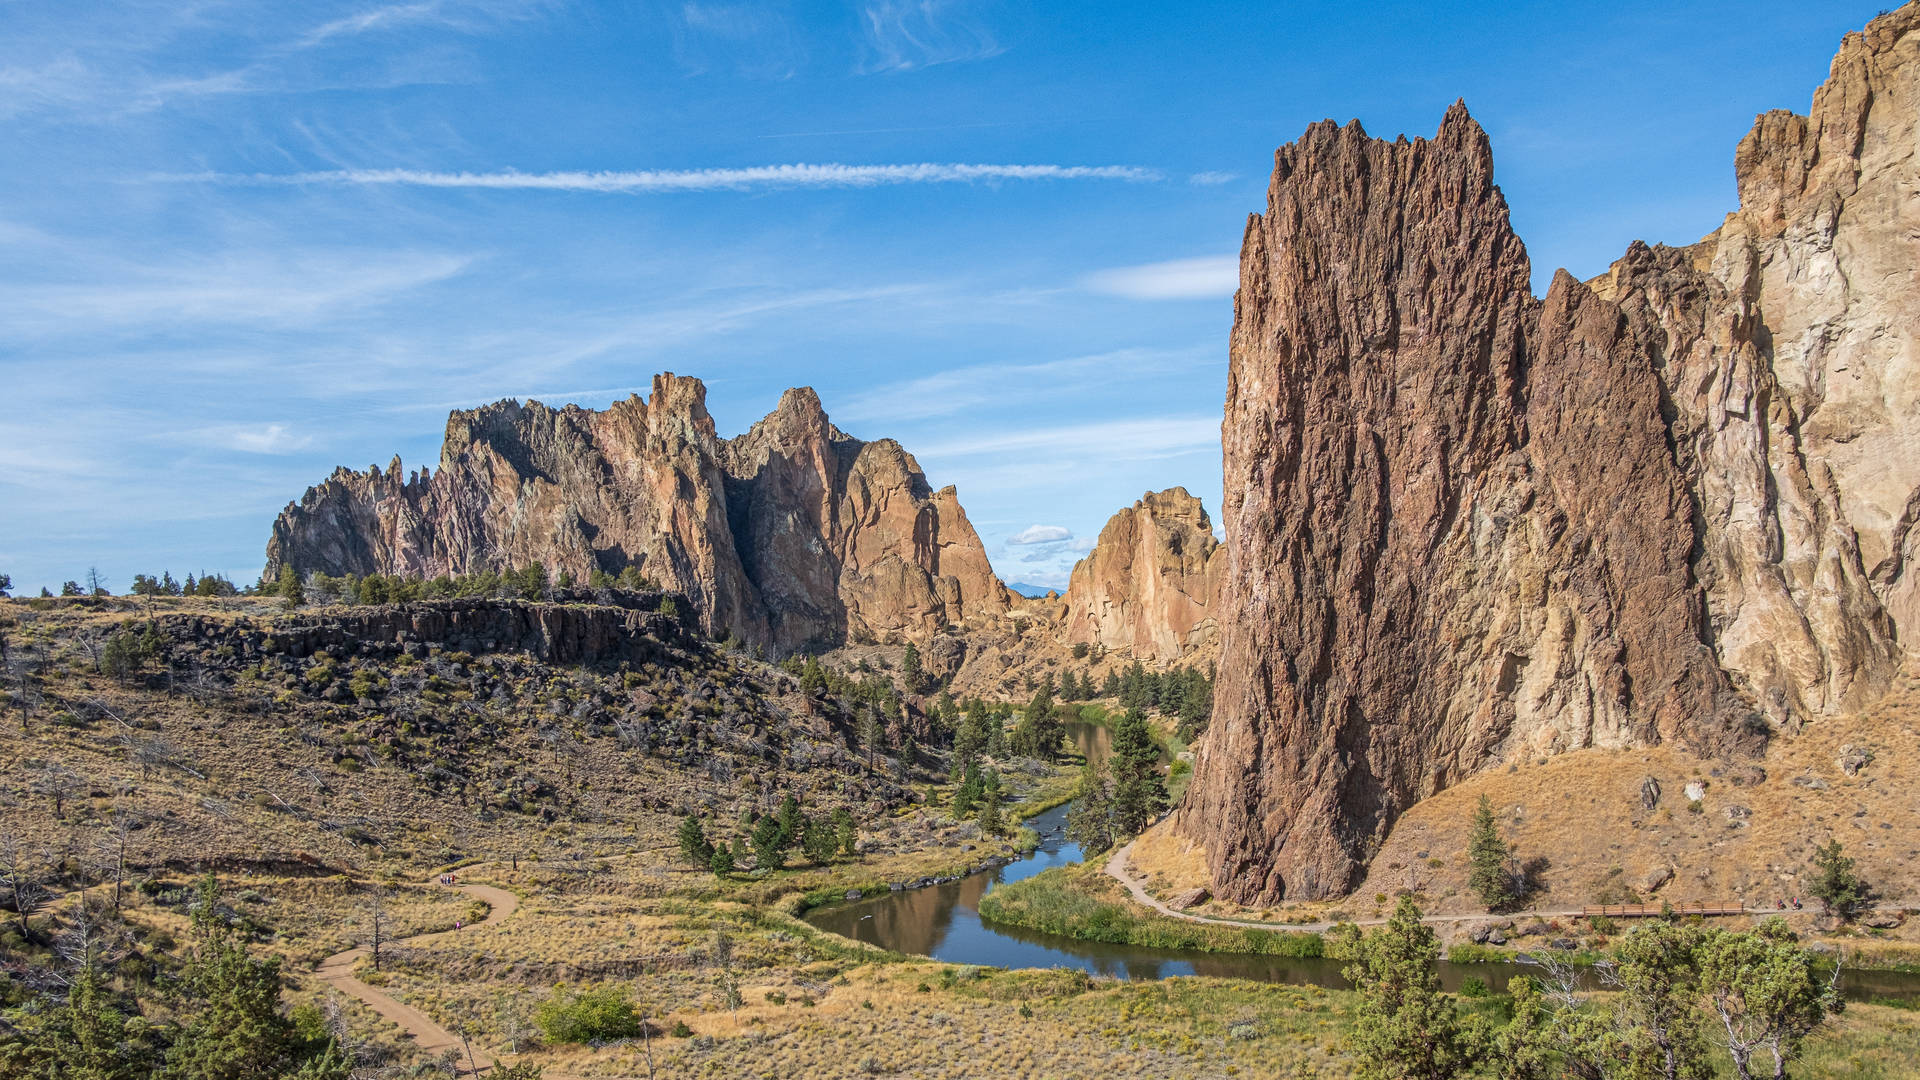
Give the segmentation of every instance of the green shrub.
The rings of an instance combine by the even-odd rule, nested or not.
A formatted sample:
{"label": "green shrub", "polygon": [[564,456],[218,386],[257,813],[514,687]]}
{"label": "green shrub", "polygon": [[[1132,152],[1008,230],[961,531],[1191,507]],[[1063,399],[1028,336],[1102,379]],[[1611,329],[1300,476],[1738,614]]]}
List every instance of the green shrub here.
{"label": "green shrub", "polygon": [[549,1044],[588,1043],[635,1037],[641,1035],[641,1021],[624,989],[614,986],[605,986],[570,994],[560,991],[535,1009],[534,1020]]}

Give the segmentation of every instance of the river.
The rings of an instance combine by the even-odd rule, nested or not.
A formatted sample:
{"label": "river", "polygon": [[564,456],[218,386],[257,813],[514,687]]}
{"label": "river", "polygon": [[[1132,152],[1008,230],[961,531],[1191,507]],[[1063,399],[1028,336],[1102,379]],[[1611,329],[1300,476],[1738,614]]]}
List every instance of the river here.
{"label": "river", "polygon": [[[806,915],[807,922],[825,930],[892,950],[954,964],[1015,968],[1065,967],[1127,979],[1155,979],[1192,974],[1344,988],[1337,961],[1316,958],[1285,958],[1100,943],[983,922],[977,911],[980,899],[995,886],[1080,861],[1082,851],[1065,837],[1066,806],[1043,812],[1025,823],[1041,837],[1039,848],[1028,858],[955,881],[816,909]],[[1920,974],[1849,969],[1842,973],[1842,989],[1850,999],[1895,998],[1920,1001]],[[1441,964],[1438,971],[1444,988],[1458,991],[1469,977],[1501,990],[1512,976],[1537,970],[1514,964]],[[1103,755],[1107,747],[1107,728],[1077,722],[1068,726],[1068,740],[1080,754]]]}

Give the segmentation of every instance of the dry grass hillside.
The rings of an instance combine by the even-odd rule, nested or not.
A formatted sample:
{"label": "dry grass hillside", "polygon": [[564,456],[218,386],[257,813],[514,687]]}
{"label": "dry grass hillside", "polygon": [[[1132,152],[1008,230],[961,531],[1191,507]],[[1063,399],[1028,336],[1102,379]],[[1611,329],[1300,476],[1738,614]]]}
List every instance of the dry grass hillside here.
{"label": "dry grass hillside", "polygon": [[[1801,896],[1804,921],[1812,921],[1806,874],[1813,848],[1837,837],[1884,902],[1920,904],[1920,667],[1910,666],[1882,702],[1856,716],[1810,724],[1798,735],[1776,737],[1765,758],[1752,762],[1700,759],[1673,745],[1630,751],[1587,750],[1521,762],[1476,777],[1420,802],[1403,815],[1371,864],[1369,875],[1347,900],[1264,913],[1283,919],[1313,918],[1335,909],[1361,918],[1387,908],[1392,897],[1411,888],[1432,914],[1484,911],[1468,889],[1466,851],[1469,825],[1479,797],[1486,796],[1515,855],[1537,864],[1539,888],[1527,905],[1538,910],[1576,909],[1599,902],[1738,901],[1757,907]],[[1137,842],[1132,863],[1157,894],[1167,896],[1207,880],[1205,851],[1162,824]],[[1264,914],[1214,901],[1203,912],[1235,915]]]}
{"label": "dry grass hillside", "polygon": [[8,833],[58,859],[88,859],[121,844],[131,865],[218,863],[291,868],[303,865],[405,872],[479,856],[562,858],[666,846],[674,819],[690,812],[729,818],[771,809],[789,791],[813,807],[847,806],[863,819],[902,805],[913,796],[894,776],[866,770],[846,704],[801,694],[796,679],[773,668],[692,638],[647,640],[631,661],[553,664],[502,642],[363,642],[306,651],[271,600],[76,600],[0,602],[6,640],[6,712],[0,727],[0,800]]}

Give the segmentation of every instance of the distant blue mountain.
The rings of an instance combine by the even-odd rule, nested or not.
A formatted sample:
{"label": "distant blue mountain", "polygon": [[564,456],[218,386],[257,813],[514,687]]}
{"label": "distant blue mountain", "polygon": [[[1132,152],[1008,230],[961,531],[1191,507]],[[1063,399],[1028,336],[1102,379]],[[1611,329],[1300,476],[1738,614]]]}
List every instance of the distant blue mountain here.
{"label": "distant blue mountain", "polygon": [[1006,587],[1025,598],[1037,598],[1044,597],[1048,591],[1062,591],[1051,587],[1018,582],[1009,582]]}

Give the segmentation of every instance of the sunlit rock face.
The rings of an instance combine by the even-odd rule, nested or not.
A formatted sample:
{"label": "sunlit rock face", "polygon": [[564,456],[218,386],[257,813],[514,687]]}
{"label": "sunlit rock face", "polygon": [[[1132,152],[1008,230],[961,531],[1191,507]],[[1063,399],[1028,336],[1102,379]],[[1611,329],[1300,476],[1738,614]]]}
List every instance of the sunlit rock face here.
{"label": "sunlit rock face", "polygon": [[1401,809],[1464,777],[1522,756],[1678,740],[1705,754],[1755,753],[1770,735],[1871,703],[1887,686],[1920,609],[1910,569],[1920,499],[1915,312],[1920,312],[1920,161],[1915,160],[1920,6],[1910,4],[1846,39],[1808,117],[1764,114],[1735,154],[1742,207],[1689,249],[1634,247],[1602,277],[1584,284],[1560,273],[1543,300],[1532,297],[1527,253],[1511,229],[1484,131],[1457,105],[1432,139],[1375,141],[1356,125],[1319,124],[1277,154],[1266,213],[1251,218],[1243,245],[1225,420],[1220,672],[1213,722],[1179,826],[1207,844],[1217,892],[1242,902],[1336,895],[1350,888]]}
{"label": "sunlit rock face", "polygon": [[631,397],[602,411],[507,401],[450,415],[438,471],[403,477],[399,462],[362,473],[341,469],[279,515],[268,548],[268,575],[289,564],[298,572],[452,574],[538,562],[583,581],[595,569],[617,572],[631,564],[665,588],[687,595],[708,631],[730,631],[778,652],[827,647],[866,634],[924,640],[948,625],[1003,614],[1010,602],[952,488],[932,491],[914,459],[893,441],[862,442],[834,428],[811,389],[788,390],[775,411],[735,439],[717,437],[700,380],[666,374],[654,378],[650,399]]}

